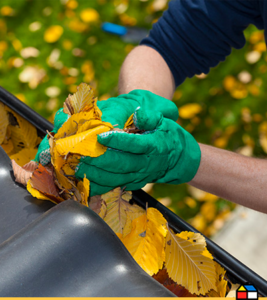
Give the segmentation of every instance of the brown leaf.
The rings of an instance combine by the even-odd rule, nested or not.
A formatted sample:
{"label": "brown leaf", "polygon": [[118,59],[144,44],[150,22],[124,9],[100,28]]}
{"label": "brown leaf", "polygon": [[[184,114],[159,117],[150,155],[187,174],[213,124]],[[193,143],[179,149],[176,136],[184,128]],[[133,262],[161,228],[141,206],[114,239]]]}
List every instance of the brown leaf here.
{"label": "brown leaf", "polygon": [[163,284],[168,280],[170,280],[169,284],[171,284],[173,282],[169,277],[167,272],[166,269],[160,269],[158,273],[153,275],[152,277],[160,283]]}
{"label": "brown leaf", "polygon": [[100,195],[95,195],[97,196],[93,196],[90,198],[89,207],[91,209],[96,213],[102,218],[104,218],[106,215],[107,210],[107,206],[105,202],[101,197]]}
{"label": "brown leaf", "polygon": [[26,170],[22,167],[18,165],[14,159],[11,160],[11,161],[14,174],[15,178],[15,181],[24,185],[25,186],[26,186],[28,181],[32,175],[32,171],[28,171]]}
{"label": "brown leaf", "polygon": [[196,295],[195,294],[191,294],[187,289],[176,283],[169,277],[166,269],[160,269],[158,273],[152,276],[153,278],[163,285],[177,296],[180,297],[196,297]]}
{"label": "brown leaf", "polygon": [[34,171],[30,180],[31,187],[40,192],[52,200],[57,203],[64,201],[60,196],[57,188],[54,181],[54,177],[52,173],[40,164],[39,164],[38,168]]}
{"label": "brown leaf", "polygon": [[85,83],[81,83],[77,88],[77,92],[72,95],[69,95],[65,102],[64,103],[64,112],[70,115],[76,114],[83,111],[87,111],[94,110],[95,112],[95,116],[99,118],[100,118],[101,114],[101,112],[96,105],[97,100],[98,99],[94,97],[94,95],[93,91],[91,87]]}
{"label": "brown leaf", "polygon": [[182,286],[175,283],[173,283],[169,285],[166,285],[164,286],[168,289],[177,296],[180,297],[198,297],[194,294],[191,294],[188,290],[183,287]]}
{"label": "brown leaf", "polygon": [[35,161],[31,161],[29,162],[22,167],[23,169],[30,172],[34,172],[38,167],[38,165]]}

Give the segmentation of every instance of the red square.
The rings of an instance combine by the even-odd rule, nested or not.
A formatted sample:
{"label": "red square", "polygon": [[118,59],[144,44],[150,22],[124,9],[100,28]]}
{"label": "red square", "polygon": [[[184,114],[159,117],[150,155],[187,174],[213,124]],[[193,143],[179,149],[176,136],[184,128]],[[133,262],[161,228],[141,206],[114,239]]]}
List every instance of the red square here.
{"label": "red square", "polygon": [[238,291],[237,294],[237,299],[247,299],[247,292],[245,291]]}

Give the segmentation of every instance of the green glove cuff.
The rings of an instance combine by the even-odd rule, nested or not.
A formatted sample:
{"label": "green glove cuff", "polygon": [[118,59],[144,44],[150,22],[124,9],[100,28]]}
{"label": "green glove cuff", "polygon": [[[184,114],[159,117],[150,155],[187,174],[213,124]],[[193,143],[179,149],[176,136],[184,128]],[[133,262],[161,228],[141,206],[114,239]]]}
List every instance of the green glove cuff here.
{"label": "green glove cuff", "polygon": [[179,184],[191,181],[197,173],[200,164],[201,158],[201,151],[199,145],[191,134],[181,127],[180,128],[180,141],[182,144],[183,151],[181,153],[178,164],[177,164],[171,169],[168,172],[164,177],[157,181],[158,183],[162,183]]}

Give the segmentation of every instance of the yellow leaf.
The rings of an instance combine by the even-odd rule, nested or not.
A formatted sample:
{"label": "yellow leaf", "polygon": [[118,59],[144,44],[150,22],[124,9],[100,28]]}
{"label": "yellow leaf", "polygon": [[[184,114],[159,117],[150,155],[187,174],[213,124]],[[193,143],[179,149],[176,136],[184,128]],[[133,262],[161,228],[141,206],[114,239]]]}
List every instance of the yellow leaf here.
{"label": "yellow leaf", "polygon": [[34,159],[37,152],[37,149],[29,148],[25,148],[20,151],[10,156],[11,161],[13,158],[17,164],[21,166],[23,166],[31,160]]}
{"label": "yellow leaf", "polygon": [[55,170],[60,171],[65,163],[64,156],[59,153],[57,148],[56,145],[54,137],[49,139],[50,150],[51,158],[51,162],[55,169]]}
{"label": "yellow leaf", "polygon": [[7,112],[10,112],[15,118],[18,124],[19,125],[9,125],[10,130],[11,134],[11,138],[14,146],[15,151],[18,151],[25,147],[30,148],[34,148],[37,144],[37,131],[35,127],[19,115],[6,106],[5,108]]}
{"label": "yellow leaf", "polygon": [[92,129],[101,125],[109,127],[109,130],[113,129],[113,126],[108,122],[103,122],[99,120],[95,119],[90,119],[92,120],[87,121],[81,125],[79,123],[79,125],[77,133],[80,133],[86,131],[90,129]]}
{"label": "yellow leaf", "polygon": [[223,85],[226,91],[229,91],[233,90],[235,86],[237,81],[235,77],[231,76],[226,76],[223,81]]}
{"label": "yellow leaf", "polygon": [[7,128],[9,124],[8,115],[6,109],[5,111],[5,107],[1,102],[0,104],[0,144],[2,144],[4,142],[6,135]]}
{"label": "yellow leaf", "polygon": [[76,32],[81,33],[87,30],[88,29],[88,25],[82,22],[77,18],[72,18],[68,24],[68,26],[71,30]]}
{"label": "yellow leaf", "polygon": [[184,119],[190,119],[194,117],[197,114],[201,112],[202,108],[199,104],[195,103],[191,103],[189,104],[183,105],[183,106],[179,108],[179,116]]}
{"label": "yellow leaf", "polygon": [[72,189],[73,186],[68,179],[63,173],[62,170],[59,170],[55,169],[54,171],[55,177],[58,181],[60,188],[64,190],[65,189],[70,190],[68,189]]}
{"label": "yellow leaf", "polygon": [[75,135],[60,139],[55,141],[57,150],[60,156],[64,156],[70,153],[81,154],[79,155],[95,157],[102,155],[106,151],[106,147],[97,142],[97,135],[110,130],[110,127],[100,125],[102,126],[97,127],[81,133]]}
{"label": "yellow leaf", "polygon": [[185,199],[184,200],[187,205],[191,208],[195,208],[197,204],[196,202],[197,201],[190,197],[185,197]]}
{"label": "yellow leaf", "polygon": [[261,42],[257,44],[253,47],[253,49],[254,51],[263,52],[267,51],[266,50],[266,46],[265,42]]}
{"label": "yellow leaf", "polygon": [[190,224],[194,227],[199,231],[203,232],[207,225],[205,218],[200,214],[198,214],[191,220]]}
{"label": "yellow leaf", "polygon": [[[62,126],[55,135],[54,138],[57,139],[64,138],[73,135],[78,132],[79,127],[83,125],[86,122],[93,119],[94,118],[94,114],[93,110],[89,112],[74,113],[76,114],[70,116],[70,117]],[[102,121],[97,121],[100,122]]]}
{"label": "yellow leaf", "polygon": [[1,146],[7,154],[11,153],[14,148],[13,144],[11,139],[8,139],[7,142],[6,142],[2,144],[1,145]]}
{"label": "yellow leaf", "polygon": [[81,204],[82,204],[88,207],[88,200],[90,187],[90,183],[88,179],[85,176],[83,180],[84,181],[79,181],[77,185],[77,187],[81,195]]}
{"label": "yellow leaf", "polygon": [[88,23],[94,22],[98,21],[99,17],[99,15],[97,11],[95,9],[91,8],[87,8],[87,9],[82,10],[80,14],[81,19],[85,22]]}
{"label": "yellow leaf", "polygon": [[208,201],[212,202],[216,201],[219,197],[215,195],[211,194],[199,189],[192,186],[187,186],[189,193],[195,198],[199,201]]}
{"label": "yellow leaf", "polygon": [[57,203],[46,196],[37,190],[32,187],[30,180],[29,180],[27,184],[27,189],[32,196],[38,199],[43,200],[48,200],[56,204],[57,204]]}
{"label": "yellow leaf", "polygon": [[13,7],[12,9],[10,6],[3,6],[1,9],[1,14],[4,16],[12,16],[14,13]]}
{"label": "yellow leaf", "polygon": [[227,146],[229,138],[228,136],[224,136],[217,138],[214,142],[214,146],[220,148],[225,148]]}
{"label": "yellow leaf", "polygon": [[132,114],[128,119],[125,124],[124,127],[125,128],[126,128],[130,127],[133,123],[133,115],[135,114]]}
{"label": "yellow leaf", "polygon": [[75,174],[75,170],[80,161],[80,156],[78,155],[68,155],[66,161],[66,162],[62,167],[62,169],[66,175],[70,175],[74,176]]}
{"label": "yellow leaf", "polygon": [[78,2],[74,0],[70,0],[66,3],[66,7],[70,9],[74,9],[78,6]]}
{"label": "yellow leaf", "polygon": [[101,205],[100,211],[98,215],[103,219],[105,218],[107,211],[107,207],[104,201],[103,201]]}
{"label": "yellow leaf", "polygon": [[216,262],[214,261],[215,268],[216,272],[216,283],[217,291],[219,295],[219,297],[225,297],[226,293],[227,286],[227,282],[224,278],[225,274],[226,274],[226,270],[222,267]]}
{"label": "yellow leaf", "polygon": [[231,96],[236,99],[242,99],[246,97],[247,97],[248,93],[248,91],[245,85],[241,83],[238,83],[230,92]]}
{"label": "yellow leaf", "polygon": [[164,247],[167,230],[166,226],[167,222],[160,212],[153,208],[147,208],[147,214],[144,214],[133,220],[132,225],[132,231],[124,238],[120,236],[121,240],[138,264],[150,275],[156,274],[158,270],[162,268],[165,257]]}
{"label": "yellow leaf", "polygon": [[120,238],[125,246],[133,257],[137,250],[141,242],[144,238],[146,233],[147,220],[147,216],[145,212],[143,214],[136,218],[132,221],[132,229],[130,233],[126,236],[123,238],[122,234],[120,232]]}
{"label": "yellow leaf", "polygon": [[207,249],[206,247],[205,249],[202,253],[202,255],[213,260],[213,256],[211,254]]}
{"label": "yellow leaf", "polygon": [[202,255],[202,252],[205,250],[206,244],[204,237],[196,233],[193,234],[189,232],[188,237],[189,240],[185,239],[185,233],[175,235],[169,228],[166,240],[166,268],[169,275],[173,280],[188,289],[190,293],[202,294],[204,295],[211,289],[217,290],[215,283],[215,269],[213,261],[209,258]]}
{"label": "yellow leaf", "polygon": [[260,144],[265,153],[267,153],[267,136],[265,135],[260,135],[260,140],[259,138]]}
{"label": "yellow leaf", "polygon": [[143,214],[144,210],[135,204],[131,205],[129,202],[132,197],[131,192],[126,192],[121,190],[121,188],[117,188],[102,195],[101,198],[106,202],[107,208],[107,212],[104,220],[112,229],[115,233],[119,233],[123,234],[123,232],[127,218],[127,214],[132,220],[142,214]]}
{"label": "yellow leaf", "polygon": [[[134,219],[133,216],[132,216],[128,213],[126,213],[126,220],[123,230],[122,238],[123,237],[127,236],[130,233],[132,229],[132,223]],[[141,212],[140,215],[141,215],[145,212]]]}
{"label": "yellow leaf", "polygon": [[207,202],[202,205],[200,210],[202,215],[203,215],[208,222],[210,222],[215,218],[217,210],[216,205],[215,206],[214,202]]}
{"label": "yellow leaf", "polygon": [[69,95],[65,102],[64,103],[64,107],[63,111],[68,114],[70,115],[84,111],[88,111],[93,110],[95,113],[95,118],[100,118],[101,116],[101,112],[96,105],[97,99],[98,98],[94,97],[94,93],[91,87],[85,83],[81,83],[77,88],[77,92],[72,95]]}
{"label": "yellow leaf", "polygon": [[52,26],[51,26],[45,31],[44,36],[44,40],[48,43],[53,43],[57,41],[61,36],[63,34],[63,30],[62,26],[58,25],[54,25]]}

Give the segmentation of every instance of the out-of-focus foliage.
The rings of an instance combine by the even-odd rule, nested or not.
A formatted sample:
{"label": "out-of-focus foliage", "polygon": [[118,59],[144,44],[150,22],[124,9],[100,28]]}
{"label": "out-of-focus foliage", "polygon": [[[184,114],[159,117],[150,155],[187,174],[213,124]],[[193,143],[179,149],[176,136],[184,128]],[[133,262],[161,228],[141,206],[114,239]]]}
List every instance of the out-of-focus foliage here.
{"label": "out-of-focus foliage", "polygon": [[[136,26],[149,29],[167,7],[167,0],[90,0],[48,0],[44,1],[24,0],[1,0],[0,7],[0,84],[28,105],[51,121],[56,110],[61,107],[67,95],[76,91],[76,86],[82,82],[89,83],[95,90],[100,99],[106,99],[111,96],[116,96],[119,70],[124,58],[135,45],[124,43],[119,37],[101,31],[101,23],[106,21],[129,26]],[[198,141],[245,154],[250,156],[265,157],[267,152],[267,102],[265,98],[267,87],[263,82],[267,79],[266,50],[263,33],[250,26],[245,32],[248,44],[241,50],[233,50],[232,54],[222,63],[211,71],[207,76],[203,74],[187,80],[175,91],[174,100],[180,108],[180,116],[179,123],[192,133]],[[211,235],[223,225],[225,219],[233,208],[234,204],[191,188],[186,185],[176,186],[158,184],[150,187],[150,193],[161,201],[205,234]]]}

